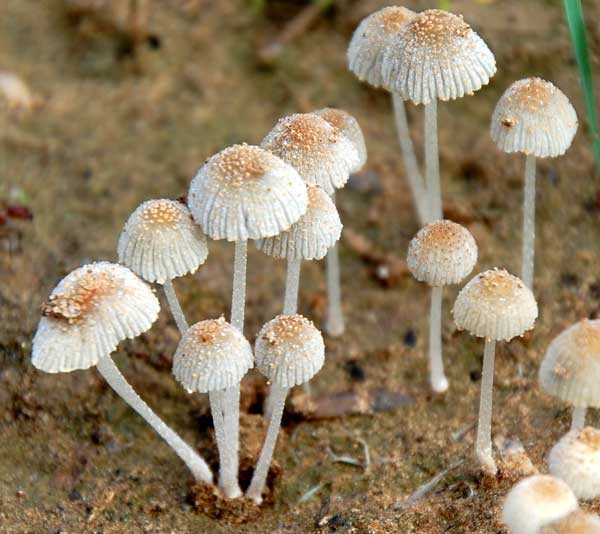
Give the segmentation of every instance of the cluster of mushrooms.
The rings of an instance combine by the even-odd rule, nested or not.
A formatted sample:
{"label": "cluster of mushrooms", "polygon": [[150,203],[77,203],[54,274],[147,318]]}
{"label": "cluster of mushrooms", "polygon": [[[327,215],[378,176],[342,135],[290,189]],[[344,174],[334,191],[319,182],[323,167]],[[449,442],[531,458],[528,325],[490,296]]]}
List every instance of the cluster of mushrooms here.
{"label": "cluster of mushrooms", "polygon": [[[213,476],[205,461],[157,417],[132,389],[109,357],[120,341],[148,330],[158,315],[159,302],[147,283],[161,284],[182,338],[173,357],[173,375],[188,392],[208,393],[219,454],[219,486],[226,499],[242,496],[238,481],[239,415],[240,381],[254,365],[269,380],[270,392],[265,408],[270,424],[247,496],[260,503],[279,428],[286,395],[291,387],[307,383],[323,366],[325,350],[322,335],[310,320],[296,313],[301,261],[327,258],[327,318],[324,329],[331,337],[344,334],[337,243],[343,228],[335,205],[335,191],[366,163],[365,141],[357,121],[345,111],[329,108],[282,118],[257,147],[245,144],[228,147],[209,158],[191,182],[186,204],[166,199],[146,201],[131,214],[118,241],[119,265],[101,261],[76,269],[60,282],[42,308],[42,317],[34,339],[32,362],[45,372],[64,372],[96,366],[111,386],[167,441],[199,480],[212,485]],[[416,13],[398,6],[380,9],[359,23],[348,48],[348,66],[359,79],[390,91],[406,174],[421,228],[408,247],[407,266],[416,279],[431,286],[429,354],[431,388],[438,393],[449,389],[442,358],[441,313],[443,286],[462,283],[477,264],[477,243],[467,228],[443,218],[437,139],[437,103],[469,95],[487,84],[496,71],[495,58],[485,43],[461,17],[438,9]],[[511,340],[532,329],[539,312],[533,292],[536,158],[561,156],[569,147],[577,129],[577,116],[567,97],[554,85],[537,77],[513,82],[500,99],[491,118],[491,136],[501,151],[525,153],[522,266],[521,279],[497,267],[474,276],[460,291],[452,311],[457,327],[485,340],[476,454],[484,471],[493,476],[497,471],[491,444],[492,398],[495,342]],[[600,407],[600,389],[595,386],[600,373],[600,322],[585,320],[566,330],[551,343],[539,373],[542,387],[574,407],[572,429],[555,447],[549,457],[550,472],[568,483],[575,493],[567,506],[548,505],[548,509],[576,514],[572,521],[598,521],[576,511],[576,497],[591,498],[600,494],[600,432],[584,425],[586,407]],[[207,239],[235,242],[231,319],[210,319],[188,326],[171,280],[195,271],[208,258]],[[286,286],[281,315],[262,326],[253,349],[244,335],[244,309],[248,239],[267,255],[287,260]],[[542,482],[519,483],[506,501],[505,519],[513,534],[536,532],[560,516],[544,522],[529,513],[532,527],[513,522],[514,506],[528,506],[531,491],[567,494],[564,483],[542,475]],[[424,105],[425,139],[423,176],[412,144],[404,101]],[[542,532],[581,532],[562,529]]]}

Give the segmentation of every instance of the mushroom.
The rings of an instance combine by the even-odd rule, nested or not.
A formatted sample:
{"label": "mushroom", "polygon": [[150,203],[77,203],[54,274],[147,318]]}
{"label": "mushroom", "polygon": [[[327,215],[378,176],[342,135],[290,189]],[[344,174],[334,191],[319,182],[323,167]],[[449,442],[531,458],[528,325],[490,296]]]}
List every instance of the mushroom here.
{"label": "mushroom", "polygon": [[174,278],[195,272],[199,266],[205,262],[208,254],[206,238],[194,223],[190,212],[186,205],[172,200],[160,199],[145,201],[130,215],[120,235],[117,248],[119,261],[148,282],[156,282],[163,285],[167,300],[178,328],[183,336],[188,326],[172,283]]}
{"label": "mushroom", "polygon": [[600,519],[597,515],[585,512],[581,510],[576,510],[568,515],[543,527],[539,532],[541,534],[600,534]]}
{"label": "mushroom", "polygon": [[[348,67],[361,81],[365,81],[375,88],[383,87],[382,72],[382,65],[384,58],[384,51],[394,38],[403,25],[417,14],[406,8],[399,6],[389,6],[378,10],[362,20],[354,32],[347,51]],[[419,171],[417,160],[411,138],[403,98],[397,93],[392,91],[392,101],[397,131],[407,178],[420,223],[424,224],[427,220],[427,198],[422,176]]]}
{"label": "mushroom", "polygon": [[485,338],[480,404],[476,446],[476,454],[484,470],[494,476],[497,471],[492,452],[491,431],[495,344],[497,340],[509,341],[516,336],[520,336],[526,331],[532,329],[538,314],[537,303],[532,293],[522,281],[505,270],[493,269],[476,275],[459,293],[452,311],[456,325],[461,330],[465,329],[475,336]]}
{"label": "mushroom", "polygon": [[572,429],[582,429],[585,425],[585,419],[587,407],[600,407],[600,389],[597,384],[600,379],[600,320],[589,320],[585,319],[576,323],[559,334],[551,343],[546,352],[539,371],[539,383],[545,391],[572,405],[573,409],[572,418]]}
{"label": "mushroom", "polygon": [[513,486],[505,498],[502,516],[502,522],[507,527],[510,534],[538,534],[542,528],[556,521],[566,517],[573,512],[578,509],[577,499],[567,484],[561,480],[548,475],[536,475],[523,479]]}
{"label": "mushroom", "polygon": [[439,177],[439,161],[437,135],[437,100],[447,101],[472,94],[486,84],[496,71],[495,58],[485,43],[460,16],[432,8],[417,14],[401,27],[391,43],[385,48],[382,66],[382,81],[385,88],[416,104],[425,104],[425,165],[426,187],[429,202],[427,223],[442,218],[442,207]]}
{"label": "mushroom", "polygon": [[491,137],[501,151],[508,153],[521,152],[526,154],[524,188],[522,254],[522,279],[529,288],[533,288],[535,224],[535,189],[536,157],[556,157],[563,154],[569,147],[576,132],[578,123],[575,111],[568,99],[554,84],[537,77],[516,81],[507,89],[498,102],[492,115],[491,128]]}
{"label": "mushroom", "polygon": [[206,320],[195,324],[188,329],[178,346],[173,359],[173,373],[176,378],[188,392],[208,393],[219,453],[220,468],[219,477],[219,484],[226,498],[235,498],[242,495],[238,481],[237,462],[238,451],[235,447],[236,443],[229,440],[224,422],[223,414],[235,410],[226,404],[231,401],[225,394],[226,389],[239,384],[246,372],[253,367],[253,356],[250,344],[240,332],[222,318],[214,320]]}
{"label": "mushroom", "polygon": [[592,500],[600,495],[600,430],[586,426],[583,430],[573,429],[560,439],[551,450],[548,457],[549,470],[552,475],[565,481],[571,488],[577,497],[584,500]]}
{"label": "mushroom", "polygon": [[32,363],[36,368],[48,373],[69,372],[80,369],[96,368],[118,395],[146,421],[168,444],[190,469],[195,479],[208,484],[212,484],[212,473],[204,460],[155,414],[130,386],[110,356],[122,340],[135,337],[149,329],[158,316],[159,304],[151,289],[126,267],[106,262],[96,262],[74,270],[57,285],[41,308],[42,316],[33,340]]}
{"label": "mushroom", "polygon": [[432,389],[436,392],[445,392],[448,388],[448,381],[445,375],[442,354],[441,327],[441,317],[443,285],[458,284],[471,272],[477,261],[477,245],[472,235],[465,227],[448,220],[441,220],[429,224],[420,230],[410,243],[407,258],[407,266],[416,279],[431,286],[430,332],[429,347],[430,381]]}
{"label": "mushroom", "polygon": [[307,382],[323,367],[325,350],[322,335],[312,322],[300,315],[280,315],[265,324],[257,335],[255,346],[255,360],[257,368],[270,381],[273,398],[273,409],[264,443],[246,496],[252,499],[259,505],[262,501],[262,495],[277,439],[286,397],[290,388]]}

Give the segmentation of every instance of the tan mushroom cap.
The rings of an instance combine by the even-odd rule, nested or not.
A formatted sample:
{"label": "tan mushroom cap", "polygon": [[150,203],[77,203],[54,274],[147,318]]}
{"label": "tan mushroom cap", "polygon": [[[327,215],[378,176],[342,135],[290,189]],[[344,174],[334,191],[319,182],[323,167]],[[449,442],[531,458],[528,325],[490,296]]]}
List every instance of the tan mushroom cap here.
{"label": "tan mushroom cap", "polygon": [[347,51],[348,67],[361,81],[365,81],[375,87],[383,86],[382,73],[381,75],[384,50],[392,41],[403,25],[415,16],[415,12],[400,6],[392,6],[382,8],[363,19],[354,32]]}
{"label": "tan mushroom cap", "polygon": [[256,146],[242,144],[231,146],[212,156],[202,167],[191,182],[188,198],[188,205],[195,220],[210,238],[236,241],[269,237],[289,228],[306,210],[306,189],[302,180],[295,169],[271,153]]}
{"label": "tan mushroom cap", "polygon": [[499,149],[507,153],[520,152],[538,157],[555,157],[564,153],[570,146],[577,130],[578,122],[576,113],[568,98],[554,84],[537,77],[515,81],[505,92],[496,105],[491,121],[491,136]]}
{"label": "tan mushroom cap", "polygon": [[435,99],[450,100],[471,94],[487,84],[496,71],[495,58],[485,43],[461,17],[442,10],[431,9],[418,14],[405,24],[385,50],[382,68],[383,86],[391,92],[398,93],[406,100],[410,100],[416,104],[426,104]]}
{"label": "tan mushroom cap", "polygon": [[263,326],[257,336],[255,344],[255,356],[256,366],[266,378],[283,388],[288,388],[308,382],[321,368],[324,362],[325,349],[323,339],[320,332],[311,321],[300,315],[280,315],[270,321]]}
{"label": "tan mushroom cap", "polygon": [[108,357],[122,340],[135,337],[149,329],[158,316],[159,302],[149,286],[126,267],[108,262],[96,262],[74,270],[60,281],[41,308],[42,314],[33,342],[32,362],[35,367],[48,373],[67,372],[79,369],[87,369],[95,365],[100,358]]}
{"label": "tan mushroom cap", "polygon": [[130,215],[119,238],[117,250],[120,263],[126,266],[147,281],[162,283],[195,271],[206,260],[208,253],[206,238],[195,223],[187,206],[177,201],[160,199],[145,201]]}
{"label": "tan mushroom cap", "polygon": [[574,406],[583,407],[600,407],[600,389],[598,385],[600,381],[600,320],[585,320],[576,323],[559,334],[549,345],[539,370],[539,381],[543,389],[547,392]]}
{"label": "tan mushroom cap", "polygon": [[600,534],[600,518],[596,515],[579,510],[576,510],[567,516],[544,527],[540,530],[540,534]]}
{"label": "tan mushroom cap", "polygon": [[307,185],[308,206],[306,213],[288,230],[281,233],[276,236],[257,241],[257,248],[266,254],[278,258],[285,258],[295,260],[318,260],[324,258],[327,252],[340,238],[342,227],[338,212],[331,198],[320,187]]}
{"label": "tan mushroom cap", "polygon": [[173,373],[175,377],[189,393],[196,392],[204,393],[222,390],[238,384],[249,369],[253,368],[253,357],[251,345],[240,331],[227,322],[222,318],[201,321],[191,326],[184,335],[178,346],[173,359]]}
{"label": "tan mushroom cap", "polygon": [[320,186],[330,195],[334,193],[336,188],[342,188],[348,180],[351,170],[357,166],[360,159],[358,151],[348,137],[321,117],[312,113],[290,115],[280,119],[274,128],[270,131],[262,142],[261,147],[273,153],[295,168],[306,183]]}
{"label": "tan mushroom cap", "polygon": [[442,286],[460,283],[473,269],[477,261],[477,245],[471,233],[461,225],[448,220],[439,220],[431,223],[422,228],[410,242],[407,257],[407,266],[415,278],[432,286]]}
{"label": "tan mushroom cap", "polygon": [[506,270],[492,269],[479,274],[469,281],[459,293],[452,311],[457,328],[469,331],[474,336],[507,341],[533,328],[535,320],[538,315],[538,309],[536,301],[530,289],[518,278],[510,274]]}

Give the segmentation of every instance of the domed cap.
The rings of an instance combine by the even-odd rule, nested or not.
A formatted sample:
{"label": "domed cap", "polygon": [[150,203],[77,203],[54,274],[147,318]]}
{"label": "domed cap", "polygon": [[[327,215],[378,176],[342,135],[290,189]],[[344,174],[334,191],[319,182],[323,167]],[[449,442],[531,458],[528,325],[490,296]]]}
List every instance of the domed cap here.
{"label": "domed cap", "polygon": [[302,181],[296,170],[274,155],[258,147],[244,144],[229,147],[212,156],[197,173],[191,183],[188,198],[188,205],[196,222],[201,225],[205,233],[212,239],[225,239],[232,241],[263,238],[275,235],[288,228],[306,211],[306,190]]}
{"label": "domed cap", "polygon": [[380,87],[383,83],[381,73],[384,50],[392,41],[403,25],[415,16],[415,12],[400,6],[392,6],[382,8],[363,19],[354,32],[347,51],[348,67],[361,81],[365,81],[375,87]]}
{"label": "domed cap", "polygon": [[283,388],[288,388],[308,382],[321,368],[324,362],[324,342],[320,332],[311,321],[298,314],[292,316],[280,315],[265,324],[257,335],[255,346],[255,354],[256,366],[266,378]]}
{"label": "domed cap", "polygon": [[491,130],[491,137],[500,150],[508,153],[521,152],[539,157],[555,157],[561,155],[570,147],[578,125],[576,113],[568,98],[553,84],[540,78],[535,77],[516,81],[507,89],[498,102],[492,115]]}
{"label": "domed cap", "polygon": [[324,258],[329,248],[333,246],[340,238],[342,225],[335,205],[329,196],[319,187],[307,185],[308,205],[306,213],[294,224],[287,230],[273,237],[258,241],[256,246],[266,254],[278,258],[286,258],[296,260],[318,260]]}
{"label": "domed cap", "polygon": [[296,169],[304,181],[310,184],[321,186],[329,194],[333,194],[336,188],[342,188],[346,183],[352,169],[356,168],[360,160],[359,153],[349,138],[322,118],[312,113],[292,115],[282,118],[263,140],[261,146],[284,160]]}
{"label": "domed cap", "polygon": [[540,534],[600,534],[600,518],[596,515],[584,512],[580,510],[576,510],[564,518],[551,523],[540,530]]}
{"label": "domed cap", "polygon": [[145,201],[131,215],[125,225],[118,242],[118,256],[121,263],[149,282],[157,282],[162,284],[166,281],[195,271],[207,259],[208,251],[205,236],[194,222],[188,207],[180,202],[165,199]]}
{"label": "domed cap", "polygon": [[600,430],[588,426],[582,430],[574,429],[561,438],[549,453],[548,462],[549,470],[552,475],[565,481],[579,499],[590,500],[600,495]]}
{"label": "domed cap", "polygon": [[363,133],[357,120],[350,114],[344,110],[333,108],[324,108],[313,112],[322,118],[334,127],[338,129],[351,141],[358,153],[359,159],[355,167],[350,169],[351,173],[359,172],[365,164],[367,160],[367,151]]}
{"label": "domed cap", "polygon": [[514,337],[522,335],[526,331],[532,329],[538,314],[538,308],[533,294],[520,279],[510,274],[505,270],[492,269],[476,275],[459,293],[452,311],[455,323],[459,329],[465,329],[475,336],[508,341]]}
{"label": "domed cap", "polygon": [[577,499],[566,483],[554,477],[543,475],[535,475],[522,480],[515,485],[508,493],[504,503],[502,519],[503,524],[507,526],[510,534],[537,534],[540,528],[566,516],[578,508]]}
{"label": "domed cap", "polygon": [[495,58],[485,43],[461,17],[445,11],[433,9],[419,13],[400,29],[393,41],[385,50],[382,69],[383,84],[389,91],[397,93],[416,104],[428,104],[432,99],[449,100],[459,98],[476,91],[487,84],[496,71]]}
{"label": "domed cap", "polygon": [[253,356],[251,347],[249,343],[240,331],[227,322],[222,318],[197,322],[187,330],[179,344],[173,359],[173,373],[176,378],[189,393],[195,391],[203,393],[222,390],[240,383],[247,371],[253,367]]}
{"label": "domed cap", "polygon": [[149,329],[158,316],[159,302],[149,286],[126,267],[106,262],[98,262],[83,266],[73,271],[62,280],[51,293],[47,302],[42,305],[42,316],[33,341],[32,362],[35,367],[48,373],[65,372],[92,367],[103,357],[108,357],[122,340],[135,337]]}
{"label": "domed cap", "polygon": [[409,245],[407,260],[407,266],[415,278],[432,286],[441,286],[459,283],[471,272],[477,261],[477,245],[471,233],[461,225],[448,220],[439,220],[431,223],[422,228],[412,240]]}
{"label": "domed cap", "polygon": [[598,385],[600,381],[600,320],[590,320],[586,319],[575,324],[565,330],[552,341],[546,352],[539,371],[539,381],[544,390],[566,402],[578,407],[600,407],[600,389]]}

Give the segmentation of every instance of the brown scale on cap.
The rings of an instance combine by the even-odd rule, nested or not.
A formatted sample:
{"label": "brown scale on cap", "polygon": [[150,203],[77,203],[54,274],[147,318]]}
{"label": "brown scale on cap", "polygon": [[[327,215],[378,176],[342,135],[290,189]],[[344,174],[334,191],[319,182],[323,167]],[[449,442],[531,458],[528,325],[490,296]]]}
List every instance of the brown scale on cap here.
{"label": "brown scale on cap", "polygon": [[578,510],[561,519],[546,526],[540,531],[540,534],[589,534],[597,531],[592,529],[597,527],[592,515],[579,510]]}
{"label": "brown scale on cap", "polygon": [[565,492],[565,487],[552,477],[543,476],[536,480],[533,488],[537,497],[541,500],[546,500],[550,502],[554,502],[559,501],[564,498]]}
{"label": "brown scale on cap", "polygon": [[477,285],[477,296],[482,299],[491,298],[495,300],[501,298],[505,298],[509,299],[526,289],[522,281],[509,273],[503,269],[494,268],[479,275],[479,282]]}
{"label": "brown scale on cap", "polygon": [[330,204],[328,203],[326,198],[322,195],[319,186],[308,186],[307,189],[308,204],[308,208],[312,209],[329,208]]}
{"label": "brown scale on cap", "polygon": [[217,319],[206,320],[196,324],[189,328],[187,335],[196,341],[202,344],[211,344],[224,335],[226,330],[230,325],[226,322],[224,317],[222,316]]}
{"label": "brown scale on cap", "polygon": [[581,352],[592,357],[600,355],[600,328],[598,328],[597,324],[587,319],[581,321],[575,335],[575,341]]}
{"label": "brown scale on cap", "polygon": [[384,31],[388,34],[396,34],[404,24],[414,17],[415,13],[403,7],[397,6],[392,6],[381,11],[381,23]]}
{"label": "brown scale on cap", "polygon": [[142,212],[143,223],[149,226],[173,226],[180,221],[182,211],[180,205],[176,202],[168,200],[157,200],[147,205]]}
{"label": "brown scale on cap", "polygon": [[263,338],[268,341],[271,345],[277,345],[300,337],[307,326],[313,324],[309,320],[298,314],[289,316],[287,315],[281,315],[274,321],[270,324],[268,329],[263,334]]}
{"label": "brown scale on cap", "polygon": [[265,173],[269,165],[268,156],[263,150],[255,146],[244,144],[232,146],[223,150],[211,160],[213,172],[217,172],[228,181],[241,184],[243,181],[261,178]]}
{"label": "brown scale on cap", "polygon": [[347,119],[347,113],[342,110],[332,108],[328,108],[327,110],[320,114],[320,117],[330,124],[334,127],[340,129],[344,127]]}
{"label": "brown scale on cap", "polygon": [[592,449],[597,451],[600,450],[600,430],[596,429],[592,427],[585,427],[580,433],[577,439],[583,444]]}
{"label": "brown scale on cap", "polygon": [[418,238],[422,246],[430,248],[443,249],[451,251],[461,246],[466,240],[465,233],[465,229],[459,225],[449,220],[441,220],[430,224],[424,228],[425,232]]}
{"label": "brown scale on cap", "polygon": [[470,26],[464,22],[462,16],[458,16],[441,10],[432,9],[423,12],[412,19],[409,23],[408,30],[412,36],[416,44],[421,47],[426,47],[434,51],[442,52],[445,48],[455,45],[457,40],[466,38],[471,30]]}
{"label": "brown scale on cap", "polygon": [[320,147],[322,144],[333,143],[337,141],[340,134],[335,130],[326,126],[328,123],[323,118],[310,114],[298,114],[292,117],[280,119],[280,123],[285,125],[279,144],[286,148],[294,148],[304,150],[314,147]]}
{"label": "brown scale on cap", "polygon": [[[557,94],[558,89],[552,84],[538,77],[525,79],[524,81],[513,84],[507,98],[510,104],[520,109],[534,113],[546,107],[553,96]],[[504,122],[512,119],[504,119],[503,124],[508,125]]]}

